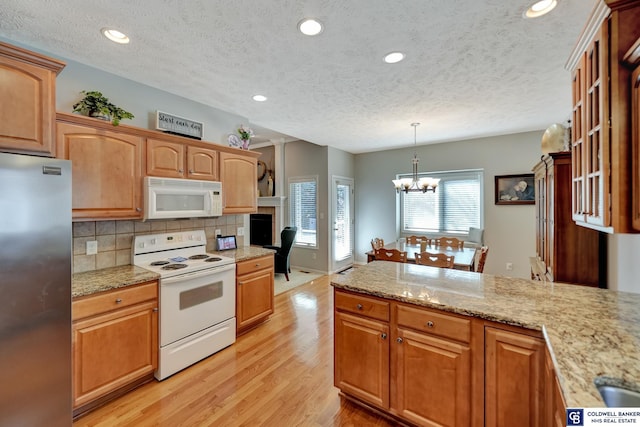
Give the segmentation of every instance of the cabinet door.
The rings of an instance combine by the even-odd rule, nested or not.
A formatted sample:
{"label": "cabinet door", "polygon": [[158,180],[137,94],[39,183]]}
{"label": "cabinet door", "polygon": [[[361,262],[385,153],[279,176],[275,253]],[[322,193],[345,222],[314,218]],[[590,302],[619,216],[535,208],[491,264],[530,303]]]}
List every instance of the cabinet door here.
{"label": "cabinet door", "polygon": [[223,210],[223,214],[248,213],[253,213],[257,212],[257,159],[225,152],[220,152],[220,175],[222,183],[222,187],[224,203]]}
{"label": "cabinet door", "polygon": [[215,181],[219,179],[218,170],[218,151],[201,147],[187,146],[187,177],[192,179],[207,180]]}
{"label": "cabinet door", "polygon": [[150,301],[145,303],[78,321],[73,323],[73,398],[74,408],[90,402],[151,373],[156,369],[158,345],[157,336],[157,301]]}
{"label": "cabinet door", "polygon": [[383,409],[389,409],[389,326],[385,323],[340,312],[335,312],[334,319],[335,324],[334,347],[334,385],[341,390],[366,402]]}
{"label": "cabinet door", "polygon": [[273,313],[274,303],[274,270],[272,269],[262,270],[249,274],[238,276],[237,281],[236,312],[237,330],[240,331],[250,326],[263,320]]}
{"label": "cabinet door", "polygon": [[584,168],[586,152],[584,140],[584,131],[583,127],[584,117],[584,97],[585,89],[584,85],[585,63],[585,56],[583,53],[579,64],[573,73],[572,80],[572,93],[573,103],[571,141],[572,163],[572,217],[575,222],[585,222],[586,205]]}
{"label": "cabinet door", "polygon": [[184,178],[185,148],[183,144],[148,138],[146,143],[147,175],[174,178]]}
{"label": "cabinet door", "polygon": [[129,218],[142,218],[142,138],[136,136],[65,123],[58,123],[57,129],[58,149],[58,157],[72,161],[72,206],[74,219]]}
{"label": "cabinet door", "polygon": [[632,88],[631,92],[632,96],[632,151],[633,155],[632,160],[632,183],[633,189],[632,214],[633,228],[640,231],[640,66],[637,66],[632,75]]}
{"label": "cabinet door", "polygon": [[418,425],[467,426],[471,424],[471,354],[468,346],[398,327],[395,342],[391,342],[392,372],[392,399],[391,406],[394,413]]}
{"label": "cabinet door", "polygon": [[545,344],[542,339],[514,332],[488,327],[485,331],[485,427],[504,427],[513,426],[515,421],[518,425],[534,427],[541,426],[543,421],[542,413],[544,398],[544,377],[543,370]]}
{"label": "cabinet door", "polygon": [[[0,44],[0,98],[4,108],[0,108],[0,147],[9,151],[21,153],[36,153],[49,156],[55,156],[55,84],[56,72],[38,65],[28,63],[31,59],[38,60],[39,56],[5,44]],[[58,71],[63,68],[63,63],[58,63]]]}
{"label": "cabinet door", "polygon": [[547,207],[546,194],[546,164],[542,161],[536,165],[535,171],[535,196],[536,218],[536,254],[540,259],[544,261],[546,257],[546,235],[547,231],[546,226]]}

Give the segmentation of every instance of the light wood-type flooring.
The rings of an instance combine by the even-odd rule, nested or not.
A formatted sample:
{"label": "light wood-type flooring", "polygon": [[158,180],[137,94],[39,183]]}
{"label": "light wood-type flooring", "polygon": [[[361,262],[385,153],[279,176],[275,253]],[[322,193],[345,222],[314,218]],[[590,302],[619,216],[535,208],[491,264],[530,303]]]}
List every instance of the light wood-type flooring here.
{"label": "light wood-type flooring", "polygon": [[161,382],[155,380],[80,418],[74,423],[74,427],[89,426],[225,426],[279,426],[393,426],[388,421],[341,398],[333,384],[333,297],[328,275],[275,297],[275,311],[270,320],[238,338],[235,344]]}

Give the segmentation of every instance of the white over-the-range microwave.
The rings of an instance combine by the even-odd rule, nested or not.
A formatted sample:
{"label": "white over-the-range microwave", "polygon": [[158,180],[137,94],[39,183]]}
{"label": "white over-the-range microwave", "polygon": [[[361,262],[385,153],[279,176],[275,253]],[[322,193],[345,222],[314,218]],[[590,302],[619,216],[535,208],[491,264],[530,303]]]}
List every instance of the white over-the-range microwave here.
{"label": "white over-the-range microwave", "polygon": [[144,219],[171,219],[180,218],[213,217],[222,215],[222,182],[185,179],[150,177],[144,177]]}

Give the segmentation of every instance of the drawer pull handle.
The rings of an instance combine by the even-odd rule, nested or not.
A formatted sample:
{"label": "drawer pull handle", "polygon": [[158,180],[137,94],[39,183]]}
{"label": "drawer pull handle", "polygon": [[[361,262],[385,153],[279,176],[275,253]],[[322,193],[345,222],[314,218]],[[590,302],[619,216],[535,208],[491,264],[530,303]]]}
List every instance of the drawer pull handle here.
{"label": "drawer pull handle", "polygon": [[399,337],[398,337],[396,341],[401,344],[402,342],[403,344],[403,338]]}
{"label": "drawer pull handle", "polygon": [[116,305],[117,304],[118,304],[122,303],[122,299],[118,298],[115,300]]}
{"label": "drawer pull handle", "polygon": [[256,262],[255,267],[259,267],[260,265],[261,264],[257,263]]}
{"label": "drawer pull handle", "polygon": [[383,333],[382,332],[381,337],[383,340],[387,338],[387,334],[386,333]]}
{"label": "drawer pull handle", "polygon": [[361,304],[357,304],[357,306],[356,306],[358,310],[362,310],[363,309],[363,305]]}
{"label": "drawer pull handle", "polygon": [[156,307],[157,308],[153,308],[153,312],[158,312],[158,308]]}
{"label": "drawer pull handle", "polygon": [[434,327],[434,322],[432,321],[428,321],[426,325],[427,327],[432,328]]}

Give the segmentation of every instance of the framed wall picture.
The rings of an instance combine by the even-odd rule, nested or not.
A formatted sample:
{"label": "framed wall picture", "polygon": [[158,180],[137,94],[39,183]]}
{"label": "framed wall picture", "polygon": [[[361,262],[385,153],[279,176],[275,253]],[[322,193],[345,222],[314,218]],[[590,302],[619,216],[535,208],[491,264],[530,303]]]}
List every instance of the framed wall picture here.
{"label": "framed wall picture", "polygon": [[535,195],[534,174],[518,174],[516,175],[509,175],[495,176],[495,205],[512,205],[535,204]]}

